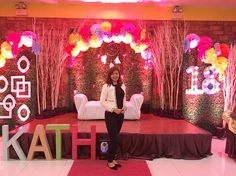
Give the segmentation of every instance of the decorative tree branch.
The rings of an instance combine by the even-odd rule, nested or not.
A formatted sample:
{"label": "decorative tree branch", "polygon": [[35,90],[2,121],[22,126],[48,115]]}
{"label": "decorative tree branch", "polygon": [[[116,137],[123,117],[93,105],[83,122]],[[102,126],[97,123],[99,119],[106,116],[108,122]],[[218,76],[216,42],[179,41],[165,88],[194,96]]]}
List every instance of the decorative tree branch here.
{"label": "decorative tree branch", "polygon": [[159,100],[161,109],[177,110],[178,108],[179,101],[180,77],[182,69],[183,57],[183,50],[184,52],[183,44],[184,38],[186,35],[187,29],[187,25],[183,22],[172,22],[164,21],[163,25],[159,26],[154,29],[154,35],[152,43],[152,48],[153,58],[152,58],[154,69],[155,75],[157,78],[156,86],[158,93]]}
{"label": "decorative tree branch", "polygon": [[236,65],[235,67],[236,61],[236,44],[232,45],[231,46],[228,59],[228,65],[225,71],[224,89],[224,102],[225,100],[224,111],[229,110],[233,112],[235,110],[236,104]]}
{"label": "decorative tree branch", "polygon": [[57,26],[53,26],[48,29],[43,25],[36,24],[36,21],[34,21],[34,28],[38,38],[41,48],[39,56],[37,56],[36,65],[37,92],[38,114],[42,111],[49,108],[54,109],[58,107],[59,93],[62,74],[63,70],[66,65],[66,61],[67,55],[64,50],[66,44],[68,40],[68,33],[69,29],[62,26],[59,30]]}
{"label": "decorative tree branch", "polygon": [[[35,29],[35,33],[37,34],[38,40],[41,46],[40,54],[37,56],[36,61],[36,66],[37,92],[38,109],[38,113],[40,114],[42,110],[46,109],[47,106],[46,94],[48,86],[48,66],[47,68],[48,63],[48,59],[44,59],[47,58],[48,58],[48,54],[46,51],[47,47],[47,41],[45,37],[45,28],[44,24],[39,28],[34,27]],[[36,22],[35,20],[34,26],[36,26]]]}
{"label": "decorative tree branch", "polygon": [[235,112],[236,104],[236,65],[235,67],[236,61],[236,44],[232,45],[231,46],[228,59],[228,65],[225,71],[224,88],[224,100],[225,102],[224,107],[224,111],[222,115],[223,120],[228,124],[228,129],[235,134],[236,134],[236,120],[234,120],[232,116],[233,112]]}

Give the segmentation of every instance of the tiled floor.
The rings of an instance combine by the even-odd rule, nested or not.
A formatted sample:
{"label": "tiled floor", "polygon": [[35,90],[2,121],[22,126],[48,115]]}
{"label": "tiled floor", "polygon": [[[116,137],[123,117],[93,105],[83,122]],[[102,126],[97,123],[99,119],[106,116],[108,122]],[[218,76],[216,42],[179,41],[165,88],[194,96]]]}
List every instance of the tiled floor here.
{"label": "tiled floor", "polygon": [[[212,144],[212,151],[213,155],[203,159],[199,160],[182,160],[162,158],[151,161],[146,161],[153,176],[215,176],[236,176],[236,163],[233,159],[229,158],[224,152],[225,140],[213,139]],[[24,161],[17,160],[3,161],[2,158],[2,142],[0,137],[0,176],[66,176],[69,171],[71,166],[73,162],[72,160],[64,160],[56,161],[58,160],[48,161],[44,160]]]}
{"label": "tiled floor", "polygon": [[164,175],[173,176],[235,176],[236,174],[236,163],[233,159],[229,158],[228,157],[224,152],[225,142],[225,140],[213,139],[212,142],[212,151],[213,155],[203,159],[199,160],[183,160],[169,159],[163,158],[157,159],[153,161],[147,161],[148,164],[151,172],[153,176],[160,176]]}

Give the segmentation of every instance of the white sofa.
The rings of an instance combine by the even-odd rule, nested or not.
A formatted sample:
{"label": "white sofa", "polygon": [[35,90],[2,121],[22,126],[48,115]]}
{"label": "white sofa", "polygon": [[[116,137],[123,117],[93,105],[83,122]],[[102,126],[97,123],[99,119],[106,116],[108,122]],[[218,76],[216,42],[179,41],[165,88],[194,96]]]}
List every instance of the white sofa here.
{"label": "white sofa", "polygon": [[[105,113],[105,109],[101,106],[100,101],[88,101],[86,95],[82,94],[77,94],[75,95],[74,96],[74,100],[75,104],[78,114],[78,119],[85,120],[101,119],[105,119],[104,115]],[[127,101],[126,104],[127,109],[124,115],[124,119],[135,120],[140,119],[141,111],[140,109],[144,99],[143,95],[139,94],[134,94],[133,96],[132,94],[130,101]]]}

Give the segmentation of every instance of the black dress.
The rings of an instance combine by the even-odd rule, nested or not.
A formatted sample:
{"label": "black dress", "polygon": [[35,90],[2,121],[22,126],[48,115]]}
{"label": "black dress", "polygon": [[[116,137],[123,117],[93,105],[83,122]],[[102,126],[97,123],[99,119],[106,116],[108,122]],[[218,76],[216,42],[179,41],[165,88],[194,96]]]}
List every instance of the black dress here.
{"label": "black dress", "polygon": [[[115,156],[118,144],[118,136],[120,132],[123,122],[124,118],[124,114],[116,114],[115,112],[111,112],[105,111],[105,120],[108,133],[110,139],[108,152],[108,156],[107,158],[108,162],[112,162],[115,158]],[[123,101],[125,93],[121,87],[122,86],[116,85],[112,85],[115,86],[115,91],[117,107],[120,109],[122,109],[123,105]]]}

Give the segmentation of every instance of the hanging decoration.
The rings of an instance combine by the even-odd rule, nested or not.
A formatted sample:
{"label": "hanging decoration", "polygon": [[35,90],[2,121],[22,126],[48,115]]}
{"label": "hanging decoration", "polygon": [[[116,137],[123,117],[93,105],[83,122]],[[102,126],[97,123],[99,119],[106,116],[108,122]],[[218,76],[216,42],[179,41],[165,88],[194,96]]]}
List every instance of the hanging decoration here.
{"label": "hanging decoration", "polygon": [[12,53],[14,57],[17,55],[19,44],[21,40],[21,35],[19,33],[13,32],[14,33],[10,33],[7,37],[7,38],[6,42],[12,45]]}
{"label": "hanging decoration", "polygon": [[[198,52],[198,59],[207,64],[211,64],[213,66],[212,68],[216,69],[217,74],[219,74],[219,80],[222,81],[224,80],[224,72],[227,67],[227,63],[228,64],[227,60],[229,53],[229,47],[228,45],[224,43],[220,44],[221,43],[215,43],[214,46],[211,38],[206,36],[200,37],[202,38],[199,37],[195,34],[190,34],[186,36],[185,41],[185,53],[190,52],[192,48],[197,48]],[[191,42],[193,42],[195,43],[190,46],[190,44]]]}
{"label": "hanging decoration", "polygon": [[101,56],[101,62],[104,64],[106,64],[107,60],[107,56],[106,55],[102,55],[104,56]]}
{"label": "hanging decoration", "polygon": [[203,60],[205,60],[205,54],[207,50],[211,48],[213,43],[211,38],[206,36],[202,36],[204,37],[201,37],[199,42],[197,46],[198,48],[198,59]]}
{"label": "hanging decoration", "polygon": [[205,57],[205,61],[204,62],[209,64],[214,63],[216,58],[217,58],[217,54],[214,48],[210,48],[212,49],[208,49],[206,52]]}
{"label": "hanging decoration", "polygon": [[13,55],[11,50],[12,48],[11,44],[9,44],[9,43],[5,41],[5,43],[4,41],[1,45],[1,55],[7,59],[9,59],[13,58]]}
{"label": "hanging decoration", "polygon": [[118,56],[117,56],[115,60],[115,64],[121,64],[121,63]]}
{"label": "hanging decoration", "polygon": [[189,50],[197,47],[200,40],[200,37],[197,35],[192,33],[192,34],[187,35],[184,42],[185,42],[185,46],[184,48],[185,52],[189,51]]}
{"label": "hanging decoration", "polygon": [[[64,48],[67,54],[73,57],[77,57],[81,52],[85,52],[90,48],[100,48],[103,42],[110,44],[118,44],[122,42],[128,45],[137,53],[141,53],[142,56],[145,60],[145,70],[152,69],[151,54],[151,50],[147,48],[149,48],[150,44],[150,40],[146,36],[146,29],[140,29],[133,24],[129,23],[127,24],[123,24],[120,22],[116,22],[112,23],[105,21],[99,24],[98,23],[94,24],[89,28],[83,28],[77,33],[71,33],[69,36],[69,40],[68,45]],[[110,68],[114,64],[121,64],[121,62],[117,56],[113,63],[108,62]],[[100,59],[103,64],[107,64],[107,56],[103,55]],[[112,55],[115,55],[114,51],[111,51]]]}
{"label": "hanging decoration", "polygon": [[6,61],[5,57],[0,54],[0,68],[3,67],[4,67],[4,66],[6,62]]}
{"label": "hanging decoration", "polygon": [[30,31],[26,31],[21,34],[14,32],[10,33],[7,37],[6,42],[5,40],[2,44],[1,42],[0,53],[0,68],[4,67],[6,62],[5,59],[11,59],[16,57],[18,53],[18,50],[24,45],[25,47],[32,48],[32,52],[36,55],[39,55],[40,51],[40,46],[38,42],[37,41],[36,34]]}
{"label": "hanging decoration", "polygon": [[115,65],[112,63],[111,63],[109,64],[109,68],[111,68]]}
{"label": "hanging decoration", "polygon": [[221,54],[218,56],[224,56],[222,57],[228,58],[229,54],[229,46],[227,44],[223,43],[221,45],[220,43],[220,48]]}
{"label": "hanging decoration", "polygon": [[26,31],[22,33],[20,42],[27,47],[32,47],[34,43],[36,40],[36,34],[30,31]]}
{"label": "hanging decoration", "polygon": [[[210,37],[206,36],[199,37],[195,34],[191,34],[186,36],[185,41],[185,53],[189,53],[184,56],[184,62],[183,66],[187,73],[183,73],[183,88],[184,92],[183,99],[183,116],[190,122],[214,134],[218,127],[223,127],[222,118],[222,114],[224,110],[224,102],[225,102],[223,89],[225,85],[225,79],[227,79],[226,71],[228,66],[228,45],[218,42],[214,42]],[[191,46],[190,48],[190,42],[193,42]]]}
{"label": "hanging decoration", "polygon": [[90,47],[93,48],[97,48],[101,46],[103,42],[109,43],[111,42],[118,43],[122,42],[126,44],[130,44],[130,46],[136,53],[140,53],[146,50],[150,45],[150,41],[146,36],[146,32],[145,30],[141,30],[134,25],[130,23],[123,25],[119,22],[113,23],[107,22],[109,21],[104,21],[103,23],[97,24],[92,25],[88,30],[88,28],[84,28],[79,31],[79,33],[71,33],[69,37],[68,47],[67,45],[65,49],[65,50],[70,56],[77,57],[80,52],[87,51]]}

